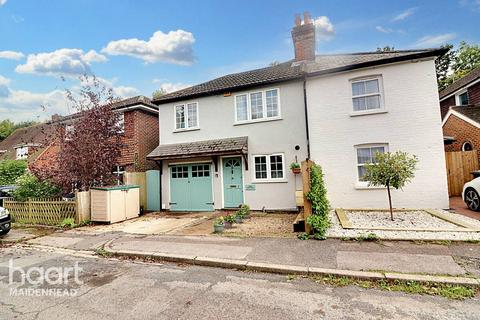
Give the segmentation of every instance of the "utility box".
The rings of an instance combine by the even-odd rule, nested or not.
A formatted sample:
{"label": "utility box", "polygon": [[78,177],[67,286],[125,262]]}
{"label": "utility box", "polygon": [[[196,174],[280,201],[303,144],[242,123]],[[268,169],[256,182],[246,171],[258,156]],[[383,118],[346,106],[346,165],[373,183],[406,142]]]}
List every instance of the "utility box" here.
{"label": "utility box", "polygon": [[113,223],[133,218],[138,217],[140,212],[139,193],[139,186],[135,185],[125,185],[121,186],[97,187],[90,188],[91,208],[91,221],[100,222],[106,222]]}

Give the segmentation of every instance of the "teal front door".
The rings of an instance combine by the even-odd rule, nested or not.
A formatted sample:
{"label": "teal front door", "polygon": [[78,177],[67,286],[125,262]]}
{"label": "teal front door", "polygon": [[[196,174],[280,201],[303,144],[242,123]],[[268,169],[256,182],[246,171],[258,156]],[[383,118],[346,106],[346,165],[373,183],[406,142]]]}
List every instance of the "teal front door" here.
{"label": "teal front door", "polygon": [[214,207],[213,204],[212,185],[211,164],[183,164],[170,167],[170,209],[173,211],[213,211]]}
{"label": "teal front door", "polygon": [[240,157],[233,158],[223,158],[223,176],[224,198],[224,208],[235,208],[243,203],[243,192],[242,161]]}

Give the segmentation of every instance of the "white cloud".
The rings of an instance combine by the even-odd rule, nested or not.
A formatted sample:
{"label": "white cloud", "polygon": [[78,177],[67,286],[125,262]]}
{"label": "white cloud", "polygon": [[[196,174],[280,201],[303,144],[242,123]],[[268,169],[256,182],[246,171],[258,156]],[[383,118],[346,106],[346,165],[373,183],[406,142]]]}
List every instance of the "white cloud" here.
{"label": "white cloud", "polygon": [[86,53],[80,49],[60,49],[52,52],[33,54],[28,55],[26,63],[17,66],[15,71],[19,73],[26,73],[46,75],[57,76],[77,76],[83,74],[90,74],[91,72],[90,66],[92,62],[103,62],[107,60],[106,57],[92,50]]}
{"label": "white cloud", "polygon": [[417,40],[414,45],[416,47],[423,47],[427,48],[436,47],[444,44],[456,38],[456,34],[454,33],[445,33],[447,34],[431,35],[425,36]]}
{"label": "white cloud", "polygon": [[390,28],[385,28],[381,26],[376,26],[375,29],[380,32],[388,34],[391,33],[395,32],[394,31],[394,30]]}
{"label": "white cloud", "polygon": [[9,85],[10,83],[10,79],[7,78],[0,75],[0,98],[3,97],[7,97],[10,93]]}
{"label": "white cloud", "polygon": [[148,63],[163,62],[184,65],[190,65],[194,62],[193,47],[195,39],[192,33],[182,30],[171,31],[166,34],[161,31],[156,31],[148,41],[140,40],[135,38],[118,40],[109,42],[106,47],[101,51],[110,55],[125,55],[134,57],[143,60]]}
{"label": "white cloud", "polygon": [[0,0],[0,6],[3,6],[7,1],[8,0]]}
{"label": "white cloud", "polygon": [[329,40],[330,39],[334,37],[335,31],[333,24],[332,24],[327,16],[321,16],[315,19],[314,18],[314,22],[316,30],[316,35],[317,39]]}
{"label": "white cloud", "polygon": [[[127,86],[116,85],[117,79],[110,80],[100,77],[96,77],[96,79],[100,85],[108,89],[112,89],[114,97],[125,98],[137,95],[139,94],[139,90],[135,87]],[[77,92],[81,89],[81,85],[85,85],[94,86],[93,77],[89,77],[86,81],[82,76],[81,81],[76,85],[74,85],[71,89],[72,92]]]}
{"label": "white cloud", "polygon": [[24,54],[20,52],[12,51],[6,50],[8,51],[0,51],[0,58],[6,59],[19,60],[23,58],[24,58]]}
{"label": "white cloud", "polygon": [[180,90],[185,88],[191,86],[190,84],[180,83],[163,82],[162,79],[153,79],[152,83],[159,84],[159,88],[162,88],[168,93]]}
{"label": "white cloud", "polygon": [[400,21],[404,20],[414,14],[417,9],[418,8],[409,8],[394,17],[392,20],[393,21]]}

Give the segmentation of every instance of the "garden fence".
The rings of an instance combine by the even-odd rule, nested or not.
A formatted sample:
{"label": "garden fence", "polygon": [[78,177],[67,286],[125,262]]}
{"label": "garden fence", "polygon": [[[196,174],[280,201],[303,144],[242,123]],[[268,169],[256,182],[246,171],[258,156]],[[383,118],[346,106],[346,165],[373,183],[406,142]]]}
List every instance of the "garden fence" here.
{"label": "garden fence", "polygon": [[4,206],[10,213],[14,222],[30,224],[51,225],[57,225],[67,218],[71,218],[75,219],[76,213],[76,201],[65,201],[60,198],[46,199],[31,198],[24,202],[20,201],[8,200],[4,200]]}

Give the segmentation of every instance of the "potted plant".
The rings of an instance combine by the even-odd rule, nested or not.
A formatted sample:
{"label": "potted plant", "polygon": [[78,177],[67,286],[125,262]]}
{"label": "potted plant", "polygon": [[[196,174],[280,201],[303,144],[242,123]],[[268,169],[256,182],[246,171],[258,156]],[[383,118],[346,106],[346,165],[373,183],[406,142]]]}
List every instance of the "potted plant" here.
{"label": "potted plant", "polygon": [[214,233],[221,233],[223,232],[225,227],[224,222],[224,221],[223,217],[220,217],[214,220],[214,222],[213,227],[214,225]]}
{"label": "potted plant", "polygon": [[233,223],[235,222],[235,218],[234,215],[228,215],[224,218],[224,222],[225,228],[231,228]]}
{"label": "potted plant", "polygon": [[242,215],[244,219],[248,217],[249,217],[250,213],[250,208],[247,204],[243,204],[240,208],[239,211]]}
{"label": "potted plant", "polygon": [[297,162],[292,162],[290,166],[290,168],[294,174],[300,174],[301,172],[301,167],[299,163]]}
{"label": "potted plant", "polygon": [[240,211],[238,212],[234,215],[235,223],[242,223],[244,218],[244,217]]}

